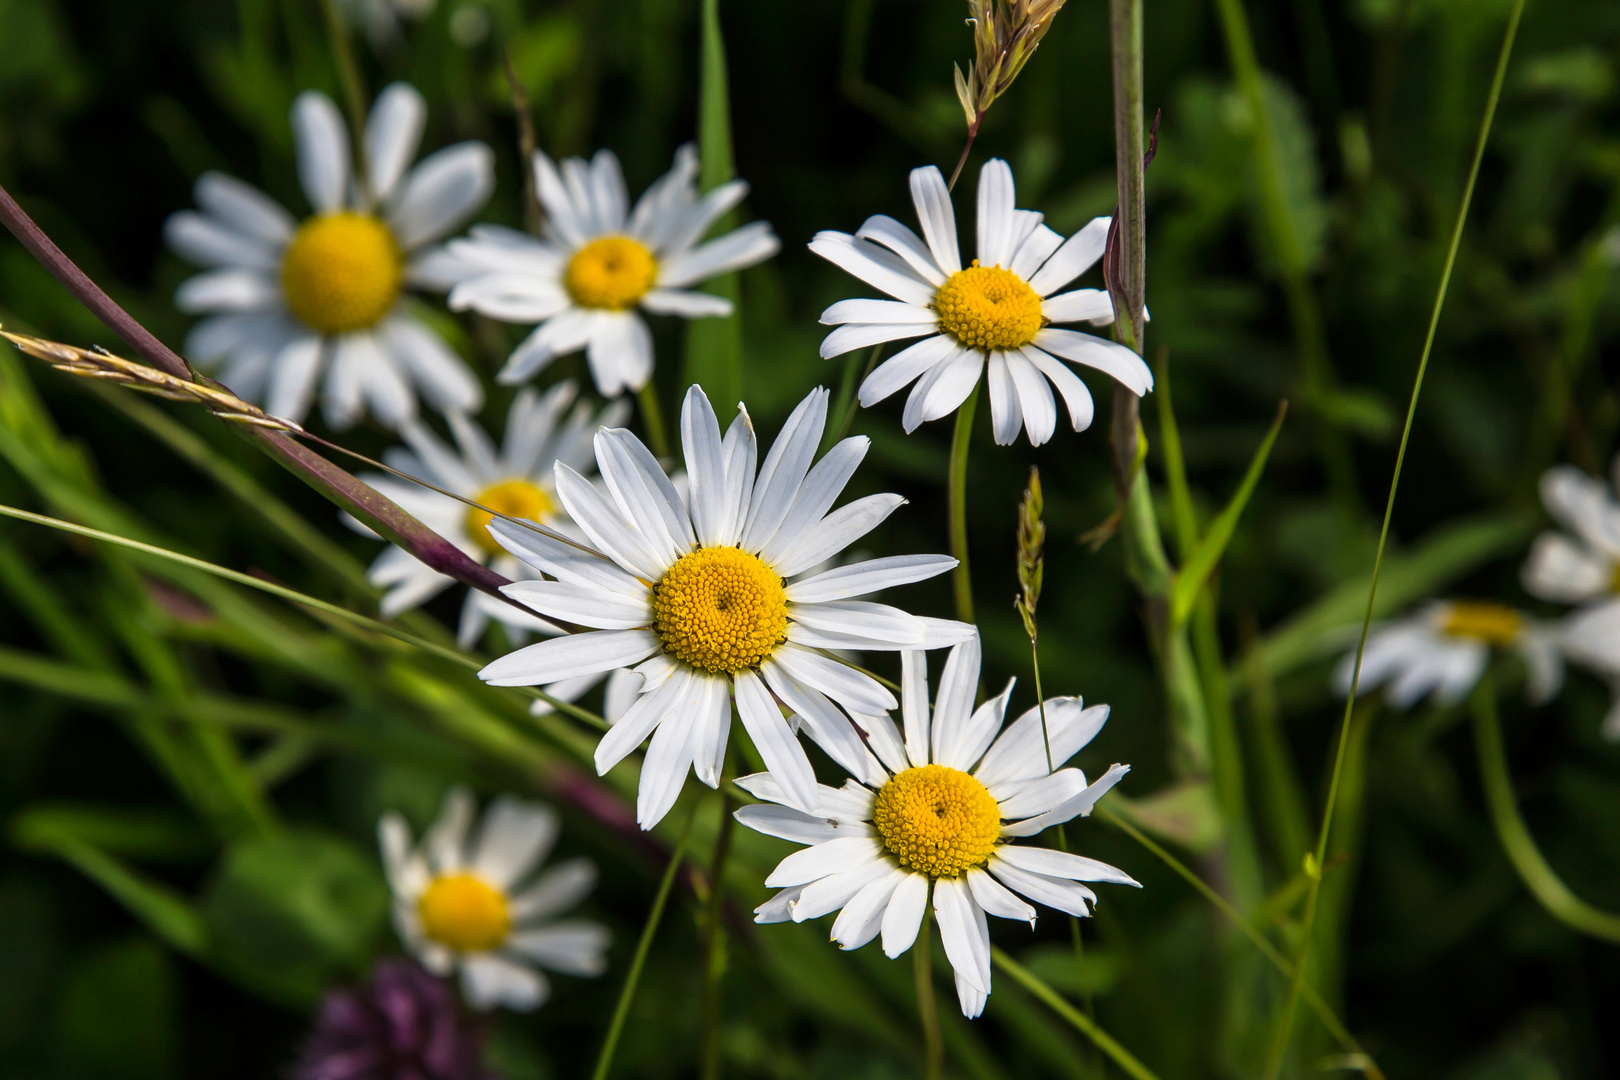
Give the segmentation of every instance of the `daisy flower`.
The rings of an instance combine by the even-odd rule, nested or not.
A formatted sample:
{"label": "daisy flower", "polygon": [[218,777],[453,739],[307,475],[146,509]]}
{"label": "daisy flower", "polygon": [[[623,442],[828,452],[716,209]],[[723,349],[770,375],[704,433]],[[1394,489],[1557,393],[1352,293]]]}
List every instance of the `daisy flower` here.
{"label": "daisy flower", "polygon": [[[449,447],[422,422],[412,420],[400,432],[409,449],[394,448],[384,456],[390,466],[497,511],[578,535],[558,503],[552,480],[554,465],[560,461],[588,475],[595,471],[591,439],[597,427],[622,424],[629,408],[613,403],[596,414],[584,401],[574,405],[577,384],[565,380],[540,395],[526,388],[518,393],[509,410],[503,443],[499,449],[477,422],[456,411],[446,415],[457,446]],[[527,566],[506,552],[488,532],[492,515],[429,489],[386,474],[365,474],[362,478],[471,557],[509,578],[536,576]],[[400,548],[392,545],[375,560],[368,575],[373,585],[388,589],[378,608],[389,619],[419,606],[455,582]],[[529,632],[557,634],[557,628],[477,590],[468,589],[461,613],[457,643],[466,650],[480,639],[491,617],[525,639]],[[369,535],[376,535],[352,518],[345,519],[350,526]]]}
{"label": "daisy flower", "polygon": [[469,836],[476,810],[472,794],[458,787],[447,794],[439,816],[415,849],[406,823],[398,813],[385,814],[378,824],[379,841],[392,894],[395,929],[412,954],[429,971],[442,977],[458,971],[463,995],[474,1009],[485,1010],[501,1005],[520,1010],[534,1009],[549,996],[549,982],[540,969],[580,976],[597,976],[605,970],[606,928],[586,920],[554,921],[553,917],[581,901],[595,885],[596,869],[587,859],[568,860],[528,880],[550,850],[558,834],[558,816],[549,808],[507,796],[496,799],[486,812],[474,838]]}
{"label": "daisy flower", "polygon": [[437,410],[474,410],[482,403],[482,388],[462,360],[410,308],[403,295],[406,286],[436,284],[420,272],[427,245],[456,229],[485,203],[494,187],[493,154],[483,143],[465,142],[439,150],[407,170],[422,136],[427,106],[417,90],[397,82],[380,93],[362,135],[368,175],[353,176],[348,132],[335,104],[323,94],[308,90],[297,98],[290,113],[300,180],[314,214],[300,222],[258,189],[217,172],[203,175],[194,189],[201,211],[178,211],[165,223],[165,240],[179,255],[213,269],[184,281],[176,293],[176,305],[187,314],[207,314],[188,335],[185,353],[200,366],[222,366],[222,379],[238,394],[291,421],[304,419],[321,380],[323,416],[334,429],[351,426],[366,410],[392,428],[414,415],[418,393]]}
{"label": "daisy flower", "polygon": [[619,161],[610,151],[600,150],[589,163],[577,158],[563,160],[559,169],[543,152],[533,156],[538,194],[547,216],[544,238],[494,226],[477,226],[469,239],[453,241],[441,266],[456,281],[448,299],[453,310],[471,309],[503,322],[540,324],[514,351],[497,378],[504,384],[521,384],[558,357],[584,349],[599,392],[608,398],[644,387],[653,371],[652,339],[640,311],[693,318],[731,315],[729,300],[688,288],[717,275],[750,266],[772,256],[780,247],[767,222],[755,222],[704,243],[698,243],[712,224],[741,201],[749,187],[736,179],[700,196],[697,192],[698,158],[689,144],[678,151],[673,168],[649,188],[631,210]]}
{"label": "daisy flower", "polygon": [[582,550],[511,522],[496,520],[490,530],[509,551],[555,580],[515,582],[502,591],[542,614],[594,629],[528,646],[490,663],[479,676],[493,685],[542,685],[632,665],[644,679],[641,695],[598,744],[594,761],[603,774],[651,736],[640,778],[636,817],[644,829],[655,825],[676,801],[689,767],[710,787],[718,786],[734,702],[744,727],[791,804],[812,810],[817,800],[814,772],[778,700],[833,758],[857,768],[866,754],[857,728],[837,705],[856,717],[885,712],[896,700],[877,680],[849,666],[827,650],[888,651],[942,647],[972,635],[966,623],[916,617],[891,606],[856,599],[883,589],[945,574],[957,561],[942,555],[890,556],[807,573],[869,532],[906,500],[891,494],[870,495],[828,513],[869,447],[866,437],[846,438],[811,468],[826,419],[828,393],[818,388],[799,404],[759,466],[753,425],[742,408],[724,438],[702,388],[693,385],[684,402],[680,428],[689,486],[689,509],[648,449],[628,430],[601,429],[593,441],[606,496],[565,463],[556,467],[555,487],[564,508],[600,554]]}
{"label": "daisy flower", "polygon": [[[1406,709],[1431,693],[1434,704],[1444,706],[1459,702],[1476,684],[1486,668],[1492,647],[1514,650],[1524,661],[1528,675],[1527,696],[1532,703],[1546,702],[1557,691],[1563,680],[1562,656],[1559,650],[1562,635],[1554,628],[1536,622],[1510,607],[1490,602],[1437,601],[1402,619],[1373,628],[1368,638],[1362,662],[1359,686],[1364,691],[1387,685],[1386,700],[1398,709]],[[1355,663],[1354,649],[1339,664],[1334,674],[1334,688],[1341,696],[1349,694]]]}
{"label": "daisy flower", "polygon": [[1089,427],[1095,410],[1087,387],[1062,361],[1080,364],[1105,373],[1140,397],[1154,386],[1150,370],[1132,350],[1099,337],[1050,325],[1054,323],[1111,323],[1114,314],[1108,293],[1097,289],[1058,290],[1091,267],[1103,253],[1110,219],[1097,218],[1066,240],[1044,224],[1040,213],[1016,209],[1012,171],[1004,161],[992,158],[980,171],[977,207],[977,259],[962,267],[950,194],[937,167],[914,169],[909,184],[924,238],[887,215],[870,216],[855,235],[823,230],[809,244],[812,251],[895,299],[854,299],[837,302],[821,314],[821,323],[838,326],[821,343],[822,358],[889,341],[923,337],[879,366],[860,386],[859,402],[868,408],[916,380],[902,416],[906,431],[955,411],[974,391],[987,368],[994,435],[997,444],[1010,445],[1024,428],[1032,445],[1041,445],[1054,434],[1057,416],[1051,384],[1062,394],[1074,431]]}
{"label": "daisy flower", "polygon": [[1530,593],[1542,599],[1569,604],[1586,604],[1614,599],[1620,591],[1620,504],[1602,481],[1566,464],[1547,470],[1539,486],[1546,510],[1567,532],[1547,531],[1537,537],[1522,571],[1523,584]]}
{"label": "daisy flower", "polygon": [[986,914],[1035,923],[1037,912],[1019,895],[1072,915],[1086,917],[1098,898],[1083,882],[1138,883],[1122,870],[1076,854],[1012,842],[1090,813],[1096,802],[1130,770],[1117,763],[1093,783],[1078,769],[1061,767],[1099,732],[1109,716],[1108,705],[1086,707],[1079,697],[1058,697],[1044,702],[1047,743],[1038,706],[1002,730],[1012,683],[997,697],[974,709],[980,666],[980,644],[975,636],[951,650],[931,711],[924,653],[902,653],[902,732],[886,714],[863,717],[872,765],[840,788],[818,785],[816,806],[808,812],[792,804],[774,774],[741,777],[736,783],[767,803],[738,809],[735,819],[754,830],[809,846],[784,858],[764,883],[782,890],[756,910],[756,922],[806,921],[839,910],[830,935],[845,950],[858,948],[881,934],[883,952],[892,959],[907,951],[923,928],[931,898],[964,1016],[979,1016],[991,991],[990,946]]}
{"label": "daisy flower", "polygon": [[397,44],[401,36],[402,22],[420,20],[428,16],[436,5],[436,0],[338,0],[339,7],[350,23],[363,29],[375,47],[386,48]]}

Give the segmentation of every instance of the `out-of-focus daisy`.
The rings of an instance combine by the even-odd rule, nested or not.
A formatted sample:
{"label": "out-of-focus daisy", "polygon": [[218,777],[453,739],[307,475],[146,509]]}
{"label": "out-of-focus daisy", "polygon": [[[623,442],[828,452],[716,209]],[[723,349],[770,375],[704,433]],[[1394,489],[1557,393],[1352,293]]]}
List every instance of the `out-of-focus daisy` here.
{"label": "out-of-focus daisy", "polygon": [[1085,385],[1062,360],[1103,371],[1140,397],[1154,386],[1150,370],[1132,350],[1094,335],[1052,327],[1052,323],[1110,323],[1114,317],[1108,293],[1098,289],[1058,290],[1092,266],[1103,253],[1110,219],[1098,217],[1067,240],[1042,223],[1042,214],[1016,208],[1012,171],[1004,161],[992,158],[980,171],[977,208],[977,259],[962,267],[950,194],[938,169],[930,166],[911,172],[911,192],[924,237],[887,215],[870,216],[855,235],[823,230],[810,242],[811,250],[895,299],[844,299],[822,313],[821,323],[839,326],[822,341],[824,359],[877,343],[923,337],[873,370],[858,390],[860,403],[869,407],[916,380],[902,416],[906,431],[955,411],[975,389],[987,368],[994,435],[1000,445],[1010,444],[1024,428],[1033,446],[1046,442],[1055,432],[1057,413],[1050,383],[1062,394],[1074,431],[1083,430],[1093,422],[1093,401]]}
{"label": "out-of-focus daisy", "polygon": [[1574,662],[1590,669],[1608,682],[1615,699],[1601,726],[1602,735],[1612,741],[1620,741],[1620,601],[1589,605],[1561,620],[1559,638],[1564,654]]}
{"label": "out-of-focus daisy", "polygon": [[436,0],[338,0],[339,8],[350,23],[363,29],[374,46],[380,49],[391,47],[400,41],[402,22],[420,20],[430,14],[436,5]]}
{"label": "out-of-focus daisy", "polygon": [[[457,446],[449,447],[420,420],[406,423],[400,432],[409,449],[395,448],[384,454],[387,465],[494,510],[578,535],[559,504],[552,480],[555,463],[561,462],[588,475],[595,472],[591,438],[598,427],[622,424],[629,407],[614,402],[596,414],[586,402],[573,405],[578,387],[567,380],[538,395],[527,387],[518,393],[509,410],[503,442],[499,450],[479,424],[458,411],[446,415]],[[471,557],[509,578],[536,576],[527,566],[506,552],[489,533],[490,514],[421,486],[384,474],[366,474],[362,478]],[[389,546],[373,563],[369,576],[372,584],[388,589],[378,607],[389,618],[419,606],[455,582],[396,546]],[[524,640],[529,632],[559,633],[555,627],[481,592],[469,588],[462,608],[457,643],[467,649],[480,639],[491,617]],[[346,522],[369,535],[370,531],[349,517]]]}
{"label": "out-of-focus daisy", "polygon": [[569,158],[558,167],[540,151],[533,158],[538,194],[547,216],[544,239],[492,225],[474,228],[471,238],[450,243],[439,274],[457,281],[448,298],[453,310],[471,309],[503,322],[540,324],[514,351],[497,378],[508,385],[524,382],[556,358],[584,349],[599,392],[609,397],[644,387],[653,369],[652,339],[640,311],[694,318],[730,315],[729,300],[689,288],[717,275],[750,266],[772,256],[780,247],[767,222],[755,222],[700,244],[711,225],[746,196],[747,183],[735,179],[699,197],[697,191],[698,159],[690,145],[679,149],[674,166],[630,208],[620,163],[610,151],[600,150],[591,161]]}
{"label": "out-of-focus daisy", "polygon": [[736,783],[768,804],[740,808],[736,820],[760,832],[809,846],[785,858],[764,883],[782,890],[756,910],[756,922],[804,921],[841,909],[830,933],[843,950],[858,948],[881,934],[883,952],[892,959],[908,950],[924,927],[930,896],[965,1017],[979,1016],[991,988],[990,944],[985,915],[1036,922],[1036,910],[1014,893],[1072,915],[1088,916],[1097,895],[1082,882],[1138,883],[1118,868],[1078,855],[1013,841],[1090,813],[1096,802],[1130,770],[1117,763],[1093,783],[1078,769],[1060,767],[1094,738],[1109,717],[1108,706],[1085,707],[1080,698],[1057,697],[1044,702],[1047,740],[1038,706],[1002,730],[1011,681],[1001,695],[973,709],[981,663],[977,637],[954,647],[941,674],[938,695],[930,711],[925,655],[902,653],[902,732],[886,714],[863,717],[872,766],[838,789],[819,784],[817,805],[809,812],[795,807],[769,772],[741,778]]}
{"label": "out-of-focus daisy", "polygon": [[[1408,708],[1429,694],[1436,705],[1450,705],[1462,699],[1475,686],[1487,666],[1492,647],[1515,651],[1524,661],[1527,672],[1527,696],[1534,704],[1548,700],[1563,683],[1563,660],[1560,650],[1561,632],[1504,605],[1487,602],[1437,601],[1402,619],[1374,627],[1367,640],[1358,689],[1363,693],[1384,685],[1386,700],[1398,709]],[[1349,693],[1356,658],[1353,650],[1338,664],[1332,683],[1341,696]]]}
{"label": "out-of-focus daisy", "polygon": [[556,921],[554,917],[582,900],[594,886],[597,871],[587,859],[573,859],[533,876],[558,837],[558,818],[549,808],[504,795],[493,802],[472,836],[475,803],[469,791],[457,788],[448,793],[439,816],[414,849],[408,826],[399,814],[386,814],[379,823],[379,840],[393,897],[394,922],[400,938],[426,969],[441,976],[458,971],[464,997],[473,1008],[484,1010],[500,1005],[521,1010],[533,1009],[549,997],[549,983],[540,969],[581,976],[602,974],[609,935],[605,927],[587,920]]}
{"label": "out-of-focus daisy", "polygon": [[420,272],[427,245],[456,229],[484,204],[494,187],[493,154],[482,142],[464,142],[439,150],[408,169],[422,135],[427,110],[422,96],[407,84],[394,83],[379,95],[362,136],[367,175],[354,176],[348,131],[334,103],[323,94],[308,90],[296,99],[291,115],[300,181],[314,213],[301,222],[256,188],[220,173],[206,173],[195,186],[201,211],[178,211],[165,224],[165,239],[178,254],[212,269],[181,284],[175,302],[186,313],[208,315],[187,335],[186,353],[201,366],[222,366],[222,380],[243,397],[263,404],[271,414],[301,422],[321,382],[323,417],[336,429],[354,424],[366,410],[391,428],[415,414],[417,393],[438,410],[476,410],[483,392],[464,362],[413,312],[403,293],[407,286],[435,284]]}
{"label": "out-of-focus daisy", "polygon": [[1549,469],[1540,483],[1541,496],[1550,515],[1568,532],[1547,531],[1537,537],[1521,573],[1527,591],[1542,599],[1571,604],[1585,604],[1613,600],[1620,591],[1620,504],[1602,481],[1566,464]]}
{"label": "out-of-focus daisy", "polygon": [[641,695],[598,745],[594,761],[604,773],[651,736],[639,786],[636,817],[644,829],[654,826],[673,805],[690,767],[711,788],[719,783],[734,699],[744,727],[791,804],[810,810],[817,802],[814,771],[776,701],[783,702],[831,756],[858,770],[867,756],[856,728],[833,702],[858,718],[895,707],[894,697],[875,680],[825,650],[886,651],[942,647],[972,635],[966,623],[916,617],[896,608],[855,598],[949,571],[957,561],[942,555],[889,556],[810,575],[805,573],[858,540],[906,500],[878,493],[828,512],[869,448],[866,437],[846,438],[811,468],[825,423],[828,394],[817,388],[792,413],[760,466],[751,421],[742,409],[724,437],[702,388],[693,385],[683,404],[681,434],[689,486],[689,510],[653,456],[630,431],[604,429],[595,436],[596,463],[608,490],[606,497],[568,465],[557,465],[555,487],[564,508],[601,555],[591,554],[510,522],[496,520],[490,529],[510,552],[557,580],[516,582],[502,591],[545,615],[597,629],[530,645],[488,664],[479,676],[493,685],[546,684],[630,665],[645,679]]}

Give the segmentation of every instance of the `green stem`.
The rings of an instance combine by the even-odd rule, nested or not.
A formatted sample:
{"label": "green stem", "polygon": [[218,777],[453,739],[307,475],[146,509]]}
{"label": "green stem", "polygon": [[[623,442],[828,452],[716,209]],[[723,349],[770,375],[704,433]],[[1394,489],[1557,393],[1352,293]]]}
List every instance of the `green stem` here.
{"label": "green stem", "polygon": [[643,421],[653,454],[660,459],[669,459],[671,452],[667,432],[654,381],[650,377],[648,381],[638,392],[638,401],[641,409]]}
{"label": "green stem", "polygon": [[603,1045],[592,1074],[593,1080],[605,1080],[609,1070],[653,940],[660,922],[676,876],[682,862],[692,824],[695,818],[695,812],[689,815],[676,846],[672,852],[650,909],[617,1002]]}
{"label": "green stem", "polygon": [[966,521],[966,478],[970,441],[979,390],[977,385],[957,411],[951,451],[948,482],[948,507],[951,554],[959,561],[952,575],[957,619],[969,623],[975,622],[969,563]]}
{"label": "green stem", "polygon": [[[1075,962],[1077,984],[1080,988],[1081,1004],[1086,1015],[1094,1017],[1093,995],[1085,986],[1084,961],[1084,948],[1079,916],[1070,915],[1069,919]],[[1056,837],[1059,850],[1068,852],[1065,826],[1060,824],[1056,828]]]}
{"label": "green stem", "polygon": [[914,981],[925,1053],[925,1080],[941,1080],[943,1064],[943,1050],[931,964],[931,920],[925,915],[924,922],[913,949]]}
{"label": "green stem", "polygon": [[993,947],[991,951],[994,964],[1046,1004],[1094,1043],[1129,1075],[1137,1080],[1157,1080],[1156,1075],[1088,1016],[1076,1009],[1043,980],[1025,968],[999,947]]}
{"label": "green stem", "polygon": [[[1095,813],[1098,818],[1118,828],[1157,857],[1187,882],[1240,930],[1284,977],[1292,979],[1295,970],[1287,958],[1234,906],[1210,886],[1196,873],[1110,808],[1106,806],[1098,806]],[[1346,1050],[1359,1056],[1363,1073],[1374,1080],[1383,1080],[1383,1074],[1359,1042],[1309,983],[1303,983],[1302,996],[1330,1033]]]}
{"label": "green stem", "polygon": [[1488,674],[1481,679],[1472,696],[1473,727],[1482,783],[1493,825],[1512,866],[1537,901],[1555,918],[1581,933],[1620,945],[1620,917],[1592,906],[1575,895],[1544,858],[1517,807],[1496,710],[1495,692]]}
{"label": "green stem", "polygon": [[1116,224],[1121,252],[1110,284],[1121,333],[1129,335],[1129,346],[1140,354],[1143,350],[1145,302],[1145,150],[1142,78],[1143,0],[1109,0],[1118,217]]}
{"label": "green stem", "polygon": [[857,380],[855,367],[860,356],[852,352],[847,358],[836,403],[831,415],[842,415],[843,419],[835,431],[829,433],[823,444],[823,453],[847,436],[859,407],[859,387],[874,369],[883,352],[883,344],[878,344],[869,351],[864,369]]}
{"label": "green stem", "polygon": [[1300,943],[1288,994],[1283,1005],[1265,1076],[1274,1080],[1281,1070],[1311,941],[1328,841],[1351,726],[1362,661],[1376,601],[1378,578],[1385,552],[1392,513],[1417,406],[1454,265],[1522,13],[1526,0],[1513,0],[1462,198],[1459,206],[1411,394],[1384,511],[1364,616],[1355,656],[1351,686],[1341,722],[1334,763],[1315,852],[1317,873],[1312,876],[1302,922]]}
{"label": "green stem", "polygon": [[720,816],[714,852],[709,869],[709,896],[703,931],[704,979],[702,988],[701,1017],[702,1028],[700,1065],[702,1080],[718,1080],[720,1073],[720,1051],[719,1032],[720,1010],[719,992],[722,973],[721,950],[723,943],[723,879],[730,850],[734,824],[731,801],[724,785],[719,793]]}

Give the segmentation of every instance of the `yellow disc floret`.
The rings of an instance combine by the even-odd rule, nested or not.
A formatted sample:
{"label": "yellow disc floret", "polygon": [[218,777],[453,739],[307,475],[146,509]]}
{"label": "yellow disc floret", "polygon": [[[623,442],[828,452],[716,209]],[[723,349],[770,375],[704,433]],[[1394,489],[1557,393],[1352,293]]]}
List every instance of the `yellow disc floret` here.
{"label": "yellow disc floret", "polygon": [[574,254],[565,271],[565,285],[574,302],[582,307],[619,310],[633,307],[656,284],[657,263],[651,251],[640,242],[625,236],[607,236],[590,242]]}
{"label": "yellow disc floret", "polygon": [[503,893],[471,873],[459,873],[436,877],[420,897],[417,906],[425,937],[458,952],[482,952],[495,948],[505,940],[511,924],[508,903]]}
{"label": "yellow disc floret", "polygon": [[681,661],[711,673],[732,674],[758,665],[785,639],[787,620],[784,580],[756,556],[733,547],[702,548],[680,558],[653,588],[654,626],[666,649]]}
{"label": "yellow disc floret", "polygon": [[466,527],[471,539],[490,556],[499,556],[504,550],[490,533],[488,527],[496,515],[540,522],[552,513],[553,505],[547,494],[529,480],[513,479],[495,484],[478,494],[474,501],[489,509],[468,508]]}
{"label": "yellow disc floret", "polygon": [[287,305],[299,320],[325,334],[341,334],[374,326],[391,308],[399,295],[404,274],[400,250],[390,230],[379,219],[349,211],[312,217],[299,227],[284,254],[281,278]]}
{"label": "yellow disc floret", "polygon": [[930,764],[905,770],[888,781],[875,796],[872,819],[886,847],[904,867],[938,878],[954,878],[986,862],[999,839],[1000,817],[998,804],[981,782],[965,772],[944,766]]}
{"label": "yellow disc floret", "polygon": [[986,351],[1014,349],[1029,343],[1044,324],[1041,298],[1021,277],[1000,267],[980,267],[976,260],[970,267],[954,274],[937,291],[932,305],[938,316],[940,329],[963,346]]}
{"label": "yellow disc floret", "polygon": [[1443,632],[1450,636],[1474,639],[1500,646],[1508,645],[1517,640],[1522,626],[1521,616],[1513,609],[1500,604],[1477,602],[1451,602],[1448,607],[1442,626]]}

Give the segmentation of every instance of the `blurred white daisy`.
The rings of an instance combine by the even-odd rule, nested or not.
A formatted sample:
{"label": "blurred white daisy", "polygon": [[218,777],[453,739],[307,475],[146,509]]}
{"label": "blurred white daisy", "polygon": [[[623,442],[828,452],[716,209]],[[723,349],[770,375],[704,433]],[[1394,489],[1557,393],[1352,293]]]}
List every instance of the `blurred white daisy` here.
{"label": "blurred white daisy", "polygon": [[455,283],[448,299],[453,310],[471,309],[503,322],[540,324],[514,351],[497,378],[504,384],[521,384],[558,357],[584,349],[599,393],[608,398],[644,387],[653,370],[652,338],[640,311],[694,318],[730,315],[729,300],[688,288],[715,276],[755,264],[773,255],[780,247],[768,223],[755,222],[700,244],[711,224],[741,201],[749,188],[736,179],[700,196],[697,192],[698,158],[689,144],[678,151],[673,168],[649,188],[631,210],[619,161],[610,151],[600,150],[590,163],[575,157],[556,165],[542,152],[533,157],[538,193],[547,218],[543,239],[497,226],[476,226],[470,239],[455,240],[435,266],[438,277]]}
{"label": "blurred white daisy", "polygon": [[1536,538],[1522,572],[1523,585],[1530,593],[1542,599],[1569,604],[1585,604],[1614,600],[1620,591],[1620,504],[1602,481],[1568,465],[1559,465],[1545,472],[1539,488],[1549,514],[1568,532],[1546,531]]}
{"label": "blurred white daisy", "polygon": [[817,388],[794,411],[760,466],[751,422],[743,409],[723,439],[709,400],[695,384],[684,399],[681,428],[690,511],[648,449],[629,430],[601,430],[595,436],[596,461],[609,494],[605,496],[567,464],[557,465],[555,487],[563,507],[601,555],[591,554],[510,522],[494,521],[490,530],[510,552],[557,580],[516,582],[502,591],[542,614],[596,629],[531,645],[485,666],[479,676],[493,685],[541,685],[631,665],[645,679],[641,695],[598,745],[594,760],[603,774],[651,736],[639,784],[637,818],[644,829],[654,826],[674,804],[690,767],[711,788],[719,783],[733,698],[745,729],[792,804],[811,810],[817,801],[814,771],[777,701],[785,705],[833,757],[858,769],[865,754],[859,732],[834,702],[856,717],[893,709],[896,700],[881,684],[826,651],[924,649],[954,644],[973,634],[968,624],[914,616],[891,606],[853,599],[948,572],[957,562],[946,555],[892,556],[806,573],[866,534],[906,500],[878,493],[828,512],[869,448],[865,437],[846,438],[811,468],[826,420],[828,392]]}
{"label": "blurred white daisy", "polygon": [[338,0],[339,8],[350,23],[362,29],[376,48],[392,47],[399,42],[403,22],[420,20],[430,14],[436,5],[436,0]]}
{"label": "blurred white daisy", "polygon": [[824,359],[878,343],[922,337],[875,369],[859,388],[859,402],[868,408],[916,380],[902,416],[906,431],[955,411],[974,391],[987,367],[995,441],[1006,446],[1025,428],[1032,446],[1046,442],[1055,432],[1057,413],[1050,383],[1062,394],[1074,431],[1089,427],[1095,410],[1087,387],[1062,360],[1103,371],[1139,397],[1153,388],[1152,372],[1135,352],[1106,339],[1049,324],[1114,321],[1110,297],[1099,288],[1055,292],[1091,267],[1103,253],[1110,219],[1097,218],[1066,240],[1044,224],[1042,214],[1016,208],[1013,174],[1004,160],[991,159],[980,170],[977,209],[977,259],[962,267],[951,196],[938,169],[931,166],[910,173],[911,192],[924,238],[886,214],[869,217],[855,235],[823,230],[810,243],[811,250],[895,299],[844,299],[822,313],[821,323],[839,326],[822,341]]}
{"label": "blurred white daisy", "polygon": [[[1489,602],[1435,601],[1403,619],[1375,626],[1369,634],[1362,662],[1359,693],[1386,685],[1385,698],[1395,708],[1406,709],[1431,693],[1434,704],[1443,706],[1458,702],[1472,690],[1487,667],[1492,647],[1515,651],[1527,665],[1527,698],[1533,703],[1545,702],[1557,692],[1563,681],[1562,633],[1558,628],[1540,623],[1509,607]],[[1349,694],[1355,660],[1354,649],[1341,660],[1333,676],[1334,689],[1342,696]]]}
{"label": "blurred white daisy", "polygon": [[587,859],[572,859],[534,876],[559,834],[557,815],[547,807],[503,795],[490,805],[473,837],[474,801],[470,792],[457,788],[447,794],[440,815],[415,848],[406,821],[396,813],[384,814],[378,827],[380,845],[393,898],[393,918],[400,938],[425,969],[442,977],[458,971],[464,997],[474,1009],[485,1010],[501,1005],[520,1010],[534,1009],[549,997],[549,982],[540,969],[578,976],[595,976],[604,972],[609,933],[605,927],[587,920],[555,921],[555,917],[584,898],[595,884],[596,869]]}
{"label": "blurred white daisy", "polygon": [[379,95],[362,136],[368,176],[354,176],[348,131],[334,103],[323,94],[307,90],[296,99],[291,114],[299,177],[314,214],[300,222],[258,189],[220,173],[201,176],[194,191],[202,212],[180,211],[166,221],[164,238],[179,255],[212,269],[185,281],[176,292],[176,305],[187,314],[208,314],[188,335],[185,353],[200,366],[222,366],[221,378],[234,392],[296,422],[304,418],[325,372],[320,398],[325,419],[334,429],[353,425],[368,408],[380,422],[396,428],[415,413],[418,394],[439,411],[476,410],[483,400],[480,384],[458,355],[412,310],[403,293],[409,285],[434,286],[420,271],[427,245],[455,230],[485,203],[494,187],[493,154],[483,143],[463,142],[435,152],[408,170],[422,136],[427,110],[422,96],[409,85],[394,83]]}
{"label": "blurred white daisy", "polygon": [[763,833],[809,846],[783,859],[764,884],[783,890],[756,910],[756,922],[804,921],[841,909],[830,935],[845,950],[858,948],[881,934],[884,954],[893,959],[908,950],[924,927],[930,896],[965,1017],[980,1015],[991,989],[990,946],[986,914],[1035,923],[1037,911],[1016,894],[1073,915],[1087,916],[1098,898],[1082,881],[1139,885],[1126,872],[1090,858],[1012,841],[1091,813],[1096,802],[1130,770],[1119,763],[1089,784],[1082,770],[1060,767],[1094,738],[1109,717],[1108,705],[1086,708],[1080,698],[1060,697],[1044,702],[1049,751],[1038,706],[1002,730],[1011,686],[975,710],[981,651],[977,636],[953,648],[941,675],[938,695],[930,711],[925,654],[902,653],[902,732],[886,714],[863,717],[871,766],[840,788],[817,785],[818,803],[810,813],[795,807],[769,772],[738,779],[737,784],[768,803],[736,810],[737,821]]}

